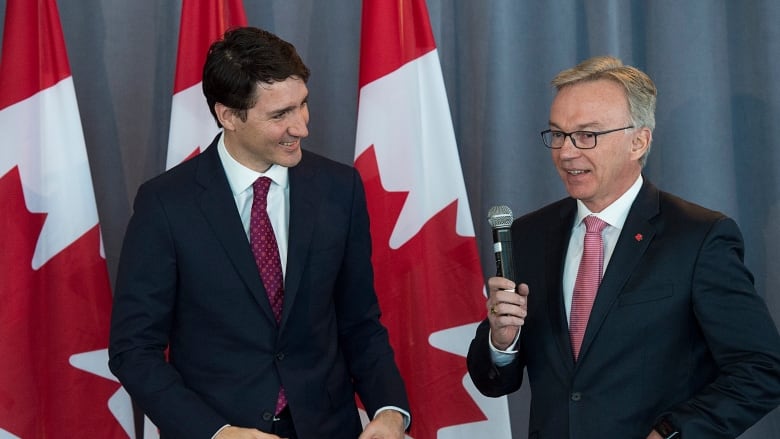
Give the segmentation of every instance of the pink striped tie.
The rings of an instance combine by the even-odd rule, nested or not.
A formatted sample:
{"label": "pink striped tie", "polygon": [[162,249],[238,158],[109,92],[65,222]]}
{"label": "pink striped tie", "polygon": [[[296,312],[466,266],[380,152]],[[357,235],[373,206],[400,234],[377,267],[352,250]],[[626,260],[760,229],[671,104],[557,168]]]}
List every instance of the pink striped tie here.
{"label": "pink striped tie", "polygon": [[602,276],[603,268],[603,241],[601,232],[608,224],[594,215],[590,215],[583,219],[586,229],[583,253],[574,287],[570,316],[570,334],[574,359],[578,359],[579,354],[588,320]]}
{"label": "pink striped tie", "polygon": [[[250,243],[266,292],[278,325],[281,318],[283,299],[283,276],[277,242],[274,233],[267,211],[267,197],[271,182],[269,177],[260,177],[253,184],[254,197],[251,211],[250,228]],[[277,401],[276,412],[277,415],[287,404],[286,396],[283,388],[280,388]]]}

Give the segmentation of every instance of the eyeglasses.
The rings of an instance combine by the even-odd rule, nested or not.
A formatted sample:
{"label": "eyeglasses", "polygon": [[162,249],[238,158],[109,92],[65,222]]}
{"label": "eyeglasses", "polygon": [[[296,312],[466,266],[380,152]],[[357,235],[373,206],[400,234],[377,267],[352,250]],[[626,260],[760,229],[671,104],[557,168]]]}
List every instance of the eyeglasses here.
{"label": "eyeglasses", "polygon": [[564,144],[566,137],[570,137],[573,145],[579,149],[591,149],[596,147],[597,141],[597,136],[628,129],[634,128],[634,126],[628,126],[620,128],[598,132],[590,131],[578,131],[567,133],[562,131],[550,129],[540,132],[545,146],[551,149],[560,149]]}

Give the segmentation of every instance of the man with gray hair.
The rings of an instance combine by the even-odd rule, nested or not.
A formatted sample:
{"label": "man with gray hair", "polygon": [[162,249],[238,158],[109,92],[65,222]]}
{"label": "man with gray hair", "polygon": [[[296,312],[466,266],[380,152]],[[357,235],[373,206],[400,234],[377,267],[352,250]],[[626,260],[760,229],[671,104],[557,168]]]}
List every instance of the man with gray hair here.
{"label": "man with gray hair", "polygon": [[540,135],[570,196],[516,219],[511,226],[515,280],[496,276],[488,280],[487,318],[478,328],[467,358],[470,376],[483,394],[498,397],[518,390],[526,369],[532,392],[529,438],[687,438],[734,438],[780,404],[780,336],[763,300],[755,291],[752,275],[743,263],[744,248],[740,231],[732,219],[657,189],[642,176],[655,126],[656,87],[645,73],[612,57],[596,57],[558,74],[551,83],[558,89],[550,110],[549,128]]}

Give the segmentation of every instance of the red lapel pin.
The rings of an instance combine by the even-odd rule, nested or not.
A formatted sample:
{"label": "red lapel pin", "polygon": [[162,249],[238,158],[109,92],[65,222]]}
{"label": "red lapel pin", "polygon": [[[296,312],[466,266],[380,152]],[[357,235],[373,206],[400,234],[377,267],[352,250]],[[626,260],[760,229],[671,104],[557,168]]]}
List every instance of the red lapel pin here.
{"label": "red lapel pin", "polygon": [[637,242],[638,242],[642,241],[643,237],[644,236],[640,233],[637,233],[634,237]]}

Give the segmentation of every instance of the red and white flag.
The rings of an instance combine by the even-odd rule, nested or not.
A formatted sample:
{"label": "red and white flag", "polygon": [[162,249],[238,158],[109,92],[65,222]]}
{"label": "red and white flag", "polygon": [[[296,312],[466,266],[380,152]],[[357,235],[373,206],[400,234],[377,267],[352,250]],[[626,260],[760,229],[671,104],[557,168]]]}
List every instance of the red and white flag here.
{"label": "red and white flag", "polygon": [[506,398],[491,399],[480,396],[467,374],[465,356],[476,327],[485,314],[483,276],[438,55],[424,0],[368,0],[363,2],[360,68],[360,85],[355,162],[365,184],[371,225],[376,288],[383,315],[409,395],[413,419],[410,436],[417,439],[491,438],[500,439],[511,437]]}
{"label": "red and white flag", "polygon": [[130,399],[107,368],[107,350],[111,301],[110,283],[103,252],[94,193],[77,103],[55,0],[7,0],[0,71],[0,130],[5,138],[0,143],[0,355],[0,438],[94,437],[115,438],[132,436],[133,421]]}
{"label": "red and white flag", "polygon": [[183,0],[179,36],[178,50],[166,164],[167,170],[197,154],[207,147],[219,131],[218,126],[210,112],[202,91],[202,73],[208,49],[212,43],[221,37],[230,27],[247,25],[247,21],[244,10],[242,0]]}

